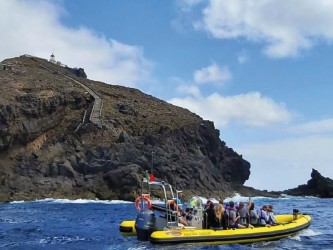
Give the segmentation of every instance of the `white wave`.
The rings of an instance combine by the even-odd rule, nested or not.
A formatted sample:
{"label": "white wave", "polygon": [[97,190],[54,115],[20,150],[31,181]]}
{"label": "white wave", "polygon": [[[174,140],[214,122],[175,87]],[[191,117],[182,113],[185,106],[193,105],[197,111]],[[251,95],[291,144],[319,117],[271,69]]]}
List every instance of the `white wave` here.
{"label": "white wave", "polygon": [[134,203],[132,202],[120,200],[102,200],[94,199],[96,200],[88,199],[77,199],[73,200],[67,199],[57,199],[47,198],[49,199],[40,200],[36,200],[36,202],[47,202],[60,203],[64,203],[83,204],[91,203],[106,204],[121,204]]}
{"label": "white wave", "polygon": [[102,200],[94,199],[96,200],[90,199],[77,199],[73,200],[67,199],[58,199],[50,198],[47,198],[43,199],[38,199],[34,201],[14,201],[10,203],[21,203],[28,202],[47,203],[64,203],[83,204],[93,203],[104,204],[129,204],[133,203],[133,202],[121,200]]}
{"label": "white wave", "polygon": [[315,231],[311,229],[306,229],[300,232],[297,235],[293,236],[292,236],[289,238],[297,241],[301,241],[301,238],[304,237],[311,237],[319,235],[323,234],[322,233],[318,231]]}
{"label": "white wave", "polygon": [[48,237],[40,239],[37,240],[37,243],[40,244],[55,244],[59,243],[62,244],[71,243],[79,241],[83,241],[87,239],[79,236],[55,236],[53,237]]}
{"label": "white wave", "polygon": [[[246,202],[248,201],[250,197],[248,196],[243,196],[238,193],[235,192],[235,195],[232,197],[227,197],[223,200],[226,202],[228,202],[232,200],[232,201],[237,202]],[[267,197],[261,196],[254,196],[256,197],[251,197],[251,200],[261,200],[263,199],[268,200],[272,199],[276,200],[276,198]]]}
{"label": "white wave", "polygon": [[301,200],[316,199],[320,199],[319,197],[311,196],[298,196],[286,195],[282,195],[284,196],[280,196],[279,199],[286,199]]}
{"label": "white wave", "polygon": [[13,201],[9,203],[13,204],[17,204],[27,202],[25,201]]}
{"label": "white wave", "polygon": [[306,229],[302,231],[297,235],[302,236],[310,237],[315,236],[323,234],[322,232],[311,230],[313,229]]}

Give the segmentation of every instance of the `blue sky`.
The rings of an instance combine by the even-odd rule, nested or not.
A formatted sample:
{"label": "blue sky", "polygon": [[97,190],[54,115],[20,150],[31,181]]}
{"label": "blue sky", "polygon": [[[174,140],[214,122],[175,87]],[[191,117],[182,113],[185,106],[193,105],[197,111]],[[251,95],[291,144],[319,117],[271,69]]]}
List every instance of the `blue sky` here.
{"label": "blue sky", "polygon": [[54,52],[57,60],[71,67],[84,67],[89,79],[136,88],[173,104],[187,108],[205,119],[213,121],[220,132],[222,140],[251,163],[251,177],[245,184],[256,188],[272,190],[282,190],[306,183],[310,178],[311,169],[315,168],[326,177],[333,178],[333,117],[332,112],[333,46],[333,1],[321,0],[271,0],[263,1],[241,0],[101,0],[97,1],[89,0],[18,0],[4,1],[0,0],[0,60],[26,54],[47,58]]}

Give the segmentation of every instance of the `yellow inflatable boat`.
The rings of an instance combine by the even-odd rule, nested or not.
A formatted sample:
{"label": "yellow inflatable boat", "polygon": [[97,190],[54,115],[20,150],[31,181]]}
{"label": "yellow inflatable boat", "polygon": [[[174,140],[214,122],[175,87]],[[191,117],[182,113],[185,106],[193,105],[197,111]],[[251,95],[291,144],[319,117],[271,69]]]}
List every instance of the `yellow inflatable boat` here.
{"label": "yellow inflatable boat", "polygon": [[[271,227],[261,227],[220,230],[206,229],[196,229],[192,227],[180,227],[166,228],[163,230],[153,231],[148,238],[151,243],[183,243],[198,242],[214,244],[234,244],[251,243],[261,241],[269,241],[276,240],[290,236],[310,226],[311,221],[311,217],[307,215],[298,214],[296,220],[291,213],[287,215],[276,215],[276,219],[279,224]],[[135,221],[123,221],[120,226],[120,231],[125,235],[136,235]]]}
{"label": "yellow inflatable boat", "polygon": [[241,229],[215,230],[209,229],[203,229],[199,230],[193,229],[185,229],[187,228],[176,230],[174,229],[162,231],[156,231],[151,234],[149,240],[153,243],[178,243],[201,242],[208,242],[216,244],[232,244],[249,243],[261,241],[268,241],[280,239],[288,236],[293,235],[309,226],[311,221],[311,217],[307,215],[298,215],[297,219],[293,221],[293,215],[279,215],[275,217],[280,224],[269,227],[260,227]]}
{"label": "yellow inflatable boat", "polygon": [[135,236],[136,234],[135,223],[134,219],[133,221],[124,221],[120,224],[119,229],[120,232],[125,236]]}
{"label": "yellow inflatable boat", "polygon": [[298,209],[294,209],[293,214],[274,215],[278,225],[270,226],[260,226],[252,228],[222,229],[208,229],[207,222],[207,217],[200,201],[200,197],[196,196],[195,199],[196,203],[182,209],[192,216],[186,217],[189,226],[184,226],[178,223],[179,216],[178,211],[178,205],[176,212],[169,207],[171,201],[177,200],[179,191],[173,192],[171,185],[164,182],[147,182],[150,192],[156,186],[160,187],[164,198],[158,202],[150,200],[151,194],[145,193],[138,197],[135,203],[138,212],[136,220],[124,221],[119,225],[119,231],[125,235],[136,235],[138,240],[147,241],[157,244],[171,243],[170,244],[199,242],[213,244],[232,244],[249,243],[261,241],[268,241],[275,240],[290,236],[310,226],[312,218],[308,215],[298,213]]}

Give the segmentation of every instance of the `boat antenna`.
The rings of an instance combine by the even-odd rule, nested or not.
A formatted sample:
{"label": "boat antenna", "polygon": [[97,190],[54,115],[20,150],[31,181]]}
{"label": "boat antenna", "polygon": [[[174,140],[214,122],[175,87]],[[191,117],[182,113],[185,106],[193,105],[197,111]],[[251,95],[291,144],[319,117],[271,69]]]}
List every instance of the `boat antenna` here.
{"label": "boat antenna", "polygon": [[153,149],[152,151],[152,158],[151,169],[151,173],[153,176],[153,172],[154,158],[154,153],[155,153]]}

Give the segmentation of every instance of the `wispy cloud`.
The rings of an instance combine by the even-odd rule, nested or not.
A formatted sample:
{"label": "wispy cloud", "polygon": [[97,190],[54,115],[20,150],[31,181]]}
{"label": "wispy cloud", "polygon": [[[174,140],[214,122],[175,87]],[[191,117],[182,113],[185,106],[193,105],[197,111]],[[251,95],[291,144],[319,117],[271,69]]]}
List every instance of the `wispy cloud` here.
{"label": "wispy cloud", "polygon": [[174,98],[169,100],[170,103],[189,109],[205,119],[213,121],[217,127],[224,127],[232,122],[236,122],[248,126],[265,126],[280,123],[288,123],[292,118],[292,114],[287,109],[284,104],[274,102],[271,98],[263,97],[259,92],[253,92],[249,93],[232,96],[222,96],[217,93],[214,93],[206,97],[196,94],[196,96],[188,96],[184,98]]}
{"label": "wispy cloud", "polygon": [[288,130],[289,132],[298,133],[304,133],[309,134],[309,133],[313,134],[332,133],[333,133],[333,120],[332,118],[330,119],[326,119],[317,121],[313,121],[298,125],[295,125],[289,128]]}
{"label": "wispy cloud", "polygon": [[232,78],[232,75],[228,68],[229,67],[221,67],[215,63],[213,63],[213,64],[207,67],[201,69],[194,72],[194,79],[195,83],[199,84],[208,83],[215,83],[224,84],[224,83]]}
{"label": "wispy cloud", "polygon": [[315,45],[318,40],[323,41],[331,42],[333,38],[333,32],[331,27],[333,26],[333,1],[319,0],[318,1],[308,0],[283,1],[279,0],[258,1],[246,0],[209,0],[202,10],[202,16],[200,20],[193,21],[196,29],[206,31],[212,36],[219,39],[233,39],[244,38],[250,41],[264,44],[263,52],[271,57],[282,57],[297,56],[301,50],[308,49]]}
{"label": "wispy cloud", "polygon": [[187,12],[191,10],[191,8],[199,4],[200,3],[201,3],[205,0],[177,0],[176,3],[178,8],[182,11]]}
{"label": "wispy cloud", "polygon": [[176,88],[176,90],[177,92],[183,95],[189,95],[194,97],[198,99],[202,98],[201,97],[200,88],[199,90],[198,86],[192,85],[181,85]]}
{"label": "wispy cloud", "polygon": [[249,60],[249,56],[247,55],[245,51],[241,51],[237,56],[237,59],[240,64],[244,64],[245,63]]}
{"label": "wispy cloud", "polygon": [[85,27],[69,28],[61,23],[60,18],[67,13],[57,2],[51,1],[30,0],[26,1],[12,0],[10,1],[0,1],[0,28],[1,32],[0,55],[1,60],[7,58],[18,56],[22,54],[31,54],[39,57],[48,58],[51,53],[55,54],[57,60],[71,67],[80,67],[85,68],[87,75],[91,79],[112,83],[138,87],[142,83],[152,83],[151,71],[153,67],[152,63],[144,57],[143,49],[137,46],[128,45],[114,39],[104,37]]}

